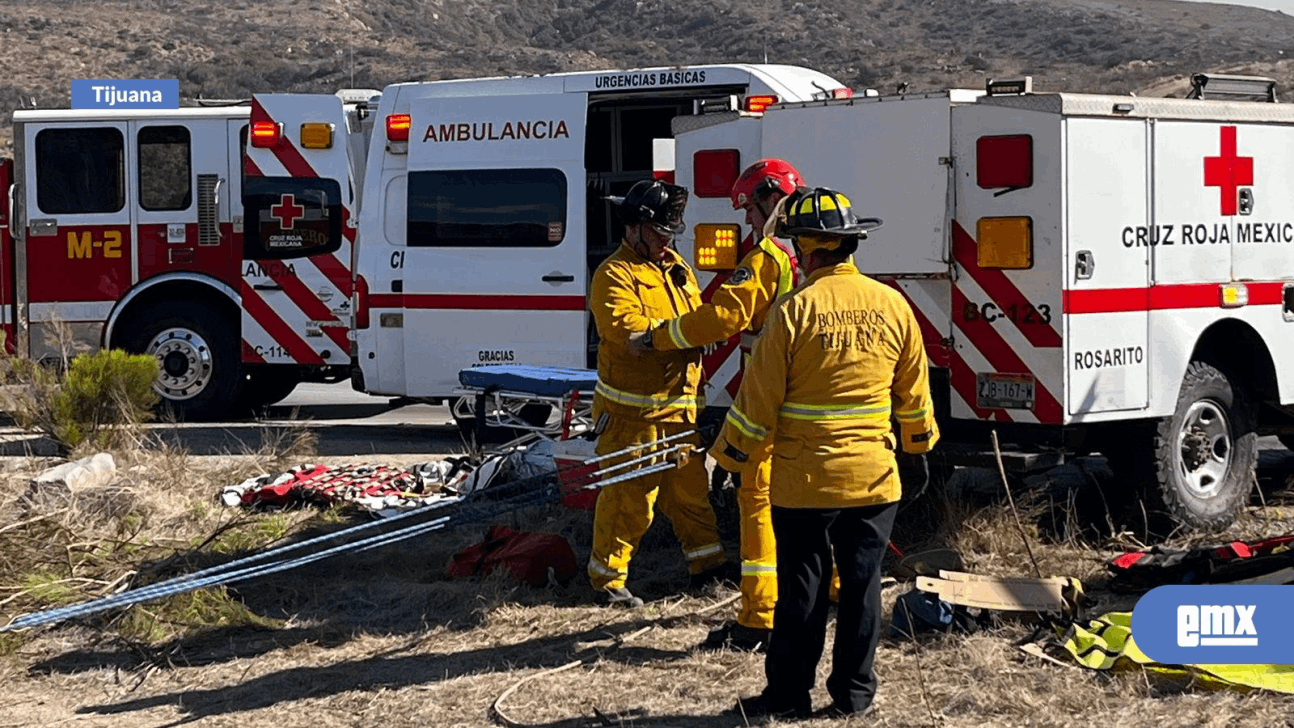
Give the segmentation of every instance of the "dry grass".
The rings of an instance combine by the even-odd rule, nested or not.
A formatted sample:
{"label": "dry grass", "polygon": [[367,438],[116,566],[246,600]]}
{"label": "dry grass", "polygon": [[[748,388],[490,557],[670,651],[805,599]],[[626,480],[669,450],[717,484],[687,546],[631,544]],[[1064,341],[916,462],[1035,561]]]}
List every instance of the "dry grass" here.
{"label": "dry grass", "polygon": [[[722,714],[736,699],[763,687],[761,656],[693,651],[708,630],[733,613],[733,604],[701,614],[733,591],[681,596],[686,574],[673,537],[659,524],[646,536],[631,582],[651,602],[638,613],[593,609],[583,579],[541,590],[523,587],[500,575],[469,581],[444,579],[443,568],[454,551],[479,539],[484,527],[442,532],[417,542],[338,559],[231,588],[207,590],[60,627],[0,637],[0,676],[9,688],[1,726],[75,725],[332,726],[490,726],[489,705],[518,681],[577,660],[581,665],[526,681],[507,697],[506,714],[524,724],[551,728],[602,725],[697,727],[742,725],[741,718]],[[46,463],[31,459],[5,476],[0,493],[0,617],[104,593],[126,584],[188,572],[244,552],[352,522],[346,510],[246,514],[214,504],[219,486],[310,459],[308,434],[289,431],[257,453],[200,459],[160,440],[119,455],[118,500],[81,499],[44,514],[21,511],[28,477]],[[1013,647],[1033,629],[1028,619],[1001,619],[985,633],[882,642],[878,660],[881,689],[872,721],[810,721],[807,725],[959,726],[1264,726],[1287,725],[1294,698],[1261,693],[1215,692],[1153,681],[1143,674],[1113,675],[1045,663]],[[909,552],[932,546],[956,546],[972,571],[1005,575],[1028,575],[1032,569],[1008,506],[997,500],[931,499],[905,509],[894,541]],[[1023,523],[1042,572],[1084,578],[1097,612],[1131,607],[1101,590],[1103,565],[1126,534],[1083,540],[1084,528],[1054,529],[1048,502],[1016,493]],[[561,533],[585,554],[590,540],[589,516],[553,506],[499,519],[512,527]],[[1275,504],[1246,515],[1234,536],[1269,535],[1294,528]],[[824,705],[829,656],[822,660],[816,704]],[[883,594],[887,612],[908,585],[899,584]]]}

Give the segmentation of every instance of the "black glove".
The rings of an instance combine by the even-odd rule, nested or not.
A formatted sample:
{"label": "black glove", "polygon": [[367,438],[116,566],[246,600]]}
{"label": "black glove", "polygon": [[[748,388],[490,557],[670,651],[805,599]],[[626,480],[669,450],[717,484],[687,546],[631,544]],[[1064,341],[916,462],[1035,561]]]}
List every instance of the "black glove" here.
{"label": "black glove", "polygon": [[718,422],[702,425],[697,428],[699,443],[698,450],[703,451],[708,451],[714,444],[720,432],[722,423]]}
{"label": "black glove", "polygon": [[734,489],[740,488],[740,473],[728,471],[716,464],[711,473],[710,486],[711,490],[719,490],[723,489],[726,483],[730,481],[733,485]]}
{"label": "black glove", "polygon": [[927,487],[929,480],[929,469],[927,459],[924,454],[917,455],[899,452],[896,456],[898,472],[903,491],[904,498],[912,498],[917,496]]}

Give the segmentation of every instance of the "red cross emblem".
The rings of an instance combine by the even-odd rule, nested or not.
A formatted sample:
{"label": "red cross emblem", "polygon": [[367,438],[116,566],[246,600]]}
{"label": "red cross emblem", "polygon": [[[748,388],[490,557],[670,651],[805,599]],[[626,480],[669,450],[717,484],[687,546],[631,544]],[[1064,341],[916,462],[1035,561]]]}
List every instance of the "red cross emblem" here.
{"label": "red cross emblem", "polygon": [[1204,185],[1220,187],[1221,205],[1221,216],[1235,216],[1237,212],[1239,187],[1253,185],[1254,157],[1237,157],[1237,128],[1233,126],[1221,126],[1220,155],[1215,157],[1204,157]]}
{"label": "red cross emblem", "polygon": [[270,207],[270,216],[280,219],[280,226],[284,229],[293,229],[295,220],[303,217],[305,213],[304,206],[296,204],[294,195],[289,193],[281,195],[280,202]]}

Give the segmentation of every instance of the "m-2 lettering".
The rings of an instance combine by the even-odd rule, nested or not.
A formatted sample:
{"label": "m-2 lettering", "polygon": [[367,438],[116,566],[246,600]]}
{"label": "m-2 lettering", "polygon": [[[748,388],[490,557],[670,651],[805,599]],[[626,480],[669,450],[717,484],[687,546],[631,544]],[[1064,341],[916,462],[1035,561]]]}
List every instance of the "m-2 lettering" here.
{"label": "m-2 lettering", "polygon": [[67,234],[67,258],[72,259],[81,259],[94,257],[94,250],[101,250],[103,258],[121,258],[122,234],[118,231],[104,231],[104,237],[100,240],[93,239],[90,231],[79,233],[70,230]]}

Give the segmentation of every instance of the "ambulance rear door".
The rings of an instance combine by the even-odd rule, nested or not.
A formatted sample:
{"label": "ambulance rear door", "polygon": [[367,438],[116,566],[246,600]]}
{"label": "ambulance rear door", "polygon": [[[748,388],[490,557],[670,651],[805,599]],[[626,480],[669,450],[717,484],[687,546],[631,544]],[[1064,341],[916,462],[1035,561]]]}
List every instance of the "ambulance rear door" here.
{"label": "ambulance rear door", "polygon": [[386,196],[387,243],[396,246],[400,261],[406,389],[408,396],[447,396],[458,386],[458,371],[471,366],[505,363],[584,367],[587,294],[584,160],[587,93],[557,94],[415,99],[410,104],[411,123],[405,191]]}
{"label": "ambulance rear door", "polygon": [[[742,170],[762,157],[762,117],[735,111],[676,117],[673,122],[675,162],[675,182],[688,188],[692,195],[684,214],[688,229],[677,242],[677,247],[695,267],[704,300],[709,301],[715,292],[733,273],[740,259],[738,241],[754,242],[752,236],[759,233],[746,226],[744,211],[732,209],[730,190]],[[740,385],[741,369],[738,335],[707,352],[703,360],[707,378],[706,402],[708,406],[728,406]]]}
{"label": "ambulance rear door", "polygon": [[[764,123],[764,155],[788,160],[806,177],[808,184],[840,190],[850,197],[857,216],[883,218],[884,226],[871,235],[859,263],[867,274],[948,276],[948,256],[950,124],[952,101],[949,92],[899,100],[867,99],[775,107],[766,113]],[[974,95],[958,90],[960,100],[969,101]]]}
{"label": "ambulance rear door", "polygon": [[766,112],[764,124],[764,155],[788,159],[806,178],[807,184],[840,190],[850,198],[857,216],[882,218],[884,226],[873,232],[854,260],[863,272],[901,292],[918,319],[930,363],[937,368],[949,368],[952,359],[951,338],[950,233],[954,205],[951,138],[952,112],[957,105],[971,103],[980,95],[977,91],[956,89],[944,92],[900,97],[875,97],[775,107]]}
{"label": "ambulance rear door", "polygon": [[245,365],[347,366],[350,355],[351,254],[355,198],[352,169],[345,137],[347,127],[340,98],[324,94],[271,94],[254,97],[250,117],[251,128],[243,179],[243,258],[241,274],[243,357]]}

